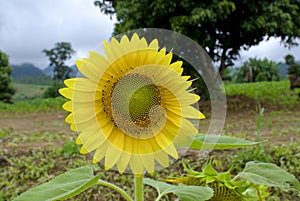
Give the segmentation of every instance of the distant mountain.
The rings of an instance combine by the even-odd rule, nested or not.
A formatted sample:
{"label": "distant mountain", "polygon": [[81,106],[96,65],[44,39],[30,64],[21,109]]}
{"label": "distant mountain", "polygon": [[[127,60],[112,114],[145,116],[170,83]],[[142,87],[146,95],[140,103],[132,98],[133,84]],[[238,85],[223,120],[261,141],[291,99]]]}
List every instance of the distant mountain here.
{"label": "distant mountain", "polygon": [[[288,73],[288,71],[289,65],[282,63],[279,67],[280,71],[280,75],[283,77],[286,77]],[[296,61],[297,64],[300,65],[300,61]]]}
{"label": "distant mountain", "polygon": [[[43,73],[48,76],[51,77],[53,77],[54,66],[49,66],[43,70]],[[76,77],[77,77],[78,71],[77,67],[75,66],[77,65],[72,65],[70,68],[72,69],[72,73],[70,75],[71,78]]]}
{"label": "distant mountain", "polygon": [[287,76],[287,72],[288,72],[289,65],[285,64],[281,64],[279,67],[280,72],[280,76],[282,77],[286,77]]}
{"label": "distant mountain", "polygon": [[52,80],[49,76],[45,75],[43,71],[37,67],[30,63],[24,63],[20,65],[11,65],[12,69],[12,76],[14,81],[19,83],[34,84],[38,84],[47,85],[51,83],[53,81]]}

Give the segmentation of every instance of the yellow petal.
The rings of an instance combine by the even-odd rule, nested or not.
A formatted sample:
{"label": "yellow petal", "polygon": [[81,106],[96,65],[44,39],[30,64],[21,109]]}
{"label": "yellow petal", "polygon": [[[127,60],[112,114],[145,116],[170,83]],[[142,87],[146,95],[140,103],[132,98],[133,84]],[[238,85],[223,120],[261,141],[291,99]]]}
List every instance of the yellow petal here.
{"label": "yellow petal", "polygon": [[101,99],[102,97],[100,92],[98,91],[78,91],[75,90],[73,91],[73,95],[74,96],[70,97],[73,101],[74,102],[94,102]]}
{"label": "yellow petal", "polygon": [[104,66],[108,66],[109,64],[107,60],[106,60],[104,56],[101,55],[96,52],[92,51],[90,51],[89,54],[90,58],[92,62],[97,68],[98,69],[96,69],[99,74],[102,74],[104,72],[105,68],[102,67]]}
{"label": "yellow petal", "polygon": [[112,133],[109,138],[110,144],[110,145],[107,150],[105,157],[105,167],[109,169],[113,167],[118,161],[120,157],[123,150],[124,142],[124,134],[119,131],[117,128],[113,130]]}
{"label": "yellow petal", "polygon": [[168,155],[167,153],[163,151],[158,151],[160,152],[157,152],[154,154],[155,158],[159,164],[163,166],[164,167],[170,166],[169,165],[169,160]]}
{"label": "yellow petal", "polygon": [[149,48],[154,50],[157,51],[158,49],[158,41],[159,40],[155,39],[154,40],[153,39],[149,45]]}
{"label": "yellow petal", "polygon": [[59,89],[59,93],[65,97],[69,99],[72,99],[73,95],[73,90],[69,88],[61,88],[63,89]]}
{"label": "yellow petal", "polygon": [[205,117],[200,111],[191,106],[185,106],[187,107],[183,107],[182,110],[182,116],[187,118],[200,119],[204,119]]}
{"label": "yellow petal", "polygon": [[82,154],[86,154],[89,153],[89,152],[83,144],[80,150],[81,155]]}
{"label": "yellow petal", "polygon": [[81,91],[88,91],[86,92],[92,91],[92,92],[97,90],[97,84],[88,79],[84,78],[72,78],[64,81],[65,85],[70,88],[74,90]]}
{"label": "yellow petal", "polygon": [[80,140],[81,143],[84,144],[85,148],[88,152],[90,152],[94,150],[100,146],[107,140],[105,136],[98,127],[97,125],[91,125],[91,127],[89,127],[82,131],[79,135],[77,139]]}
{"label": "yellow petal", "polygon": [[109,145],[109,143],[107,142],[105,143],[103,143],[102,146],[101,146],[98,148],[97,148],[93,157],[93,163],[96,163],[103,159],[106,153],[107,149]]}
{"label": "yellow petal", "polygon": [[127,152],[122,152],[122,156],[121,154],[120,158],[117,163],[117,167],[120,174],[123,174],[126,169],[127,166],[131,158],[131,154],[125,153]]}
{"label": "yellow petal", "polygon": [[133,173],[133,174],[138,175],[142,175],[144,173],[144,169],[143,165],[140,160],[140,156],[139,155],[135,155],[135,154],[131,156],[131,159],[129,165],[130,163],[130,167]]}
{"label": "yellow petal", "polygon": [[169,139],[163,134],[159,134],[161,135],[155,136],[155,139],[160,146],[162,150],[163,150],[174,158],[177,159],[178,159],[178,154],[176,149],[173,144],[173,139]]}
{"label": "yellow petal", "polygon": [[73,113],[70,113],[65,119],[66,122],[70,124],[73,124],[74,122]]}
{"label": "yellow petal", "polygon": [[77,130],[75,124],[71,124],[70,126],[70,130],[77,132],[79,131],[78,128]]}
{"label": "yellow petal", "polygon": [[62,105],[62,108],[67,111],[70,112],[72,112],[72,101],[68,101]]}
{"label": "yellow petal", "polygon": [[177,61],[175,62],[170,64],[170,68],[171,68],[177,72],[180,73],[182,68],[181,67],[183,63],[182,61]]}
{"label": "yellow petal", "polygon": [[97,70],[94,70],[98,68],[94,66],[89,60],[85,59],[82,60],[77,60],[76,63],[77,66],[80,66],[79,71],[86,77],[97,83],[99,80],[99,76],[100,78],[101,74],[97,73]]}
{"label": "yellow petal", "polygon": [[154,161],[154,154],[152,153],[148,153],[150,154],[142,154],[140,155],[141,161],[143,164],[143,165],[148,172],[150,173],[154,173],[154,166],[155,168]]}

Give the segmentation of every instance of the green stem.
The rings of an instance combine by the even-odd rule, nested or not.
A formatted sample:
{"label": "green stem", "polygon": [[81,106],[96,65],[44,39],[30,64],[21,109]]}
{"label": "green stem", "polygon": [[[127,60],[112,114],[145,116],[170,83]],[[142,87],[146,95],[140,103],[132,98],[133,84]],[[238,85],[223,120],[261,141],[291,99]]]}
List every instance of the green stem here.
{"label": "green stem", "polygon": [[143,198],[143,175],[139,175],[141,176],[134,176],[135,182],[135,201],[141,201],[145,200]]}
{"label": "green stem", "polygon": [[159,194],[159,195],[156,199],[155,201],[157,201],[162,200],[160,199],[166,195],[168,194]]}
{"label": "green stem", "polygon": [[97,183],[98,184],[111,188],[115,190],[121,194],[127,201],[133,201],[133,200],[124,190],[117,186],[111,183],[104,181],[100,179],[99,179]]}

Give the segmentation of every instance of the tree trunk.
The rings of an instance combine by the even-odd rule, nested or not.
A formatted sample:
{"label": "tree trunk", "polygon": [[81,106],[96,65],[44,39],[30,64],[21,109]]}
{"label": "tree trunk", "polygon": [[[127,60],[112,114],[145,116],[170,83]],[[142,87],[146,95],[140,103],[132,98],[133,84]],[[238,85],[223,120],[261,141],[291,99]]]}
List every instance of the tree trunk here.
{"label": "tree trunk", "polygon": [[226,53],[227,49],[223,49],[222,54],[220,60],[220,61],[219,73],[221,77],[223,79],[224,74],[226,67],[227,69],[226,62]]}

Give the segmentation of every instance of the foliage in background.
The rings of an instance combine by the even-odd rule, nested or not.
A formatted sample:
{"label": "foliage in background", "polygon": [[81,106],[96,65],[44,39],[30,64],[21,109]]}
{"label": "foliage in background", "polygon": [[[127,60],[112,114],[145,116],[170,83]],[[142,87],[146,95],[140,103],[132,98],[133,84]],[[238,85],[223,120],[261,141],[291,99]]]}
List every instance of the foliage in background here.
{"label": "foliage in background", "polygon": [[14,82],[13,85],[16,90],[16,92],[13,97],[13,100],[14,102],[26,99],[29,99],[42,98],[45,91],[48,87],[47,85],[28,84]]}
{"label": "foliage in background", "polygon": [[10,66],[9,65],[9,59],[7,55],[4,52],[0,51],[0,102],[11,103],[12,101],[12,96],[14,95],[15,91],[14,87],[13,89],[11,73],[12,70]]}
{"label": "foliage in background", "polygon": [[55,81],[53,81],[52,85],[46,89],[46,90],[43,95],[44,98],[52,98],[59,97],[60,95],[58,91],[59,89],[64,87],[64,86],[61,82]]}
{"label": "foliage in background", "polygon": [[288,72],[289,75],[295,74],[296,76],[300,77],[300,65],[296,63],[294,56],[290,54],[289,54],[284,57],[285,61],[286,64],[289,65]]}
{"label": "foliage in background", "polygon": [[13,103],[15,104],[0,103],[0,113],[20,113],[39,112],[45,112],[61,110],[62,105],[65,101],[65,99],[61,97],[55,97],[57,98],[40,99],[42,98],[31,99],[19,100],[15,102]]}
{"label": "foliage in background", "polygon": [[249,58],[249,60],[245,62],[244,63],[241,67],[237,69],[233,76],[233,81],[240,83],[249,82],[271,81],[278,81],[281,79],[280,75],[280,71],[279,67],[280,63],[275,63],[274,61],[270,61],[266,58],[262,59],[253,58]]}
{"label": "foliage in background", "polygon": [[297,94],[295,93],[291,93],[289,89],[290,85],[288,80],[284,80],[282,81],[260,82],[252,83],[230,84],[226,84],[225,87],[226,95],[229,96],[243,95],[250,98],[255,99],[259,101],[268,101],[272,104],[276,104],[285,106],[289,106],[293,107],[294,106],[299,105],[299,98]]}
{"label": "foliage in background", "polygon": [[54,66],[54,72],[53,79],[56,81],[62,82],[64,80],[68,78],[71,72],[71,68],[66,65],[65,62],[67,60],[71,58],[71,57],[75,52],[72,48],[71,43],[65,42],[60,42],[56,43],[54,48],[47,50],[48,49],[44,49],[42,52],[48,57],[50,62],[49,66]]}
{"label": "foliage in background", "polygon": [[59,42],[55,44],[55,47],[49,50],[45,49],[42,52],[47,56],[48,56],[50,62],[49,66],[54,66],[53,75],[53,81],[52,86],[49,87],[46,91],[44,95],[45,98],[52,98],[60,96],[57,89],[62,88],[63,82],[63,80],[70,78],[70,74],[72,73],[72,69],[68,66],[64,62],[72,57],[71,56],[76,52],[72,49],[71,43],[65,42]]}
{"label": "foliage in background", "polygon": [[100,8],[101,12],[109,15],[116,14],[117,21],[115,25],[114,34],[122,33],[134,29],[152,27],[173,30],[181,33],[189,37],[199,43],[208,53],[212,59],[220,64],[219,69],[221,75],[228,66],[232,66],[234,61],[238,58],[240,51],[258,44],[265,39],[265,35],[269,38],[273,36],[278,37],[287,45],[296,45],[295,41],[300,35],[300,11],[299,2],[295,0],[288,1],[284,0],[273,0],[269,1],[263,0],[258,1],[234,0],[217,0],[213,1],[183,0],[168,1],[160,0],[145,0],[141,1],[135,0],[118,1],[114,0],[95,0],[94,4]]}

